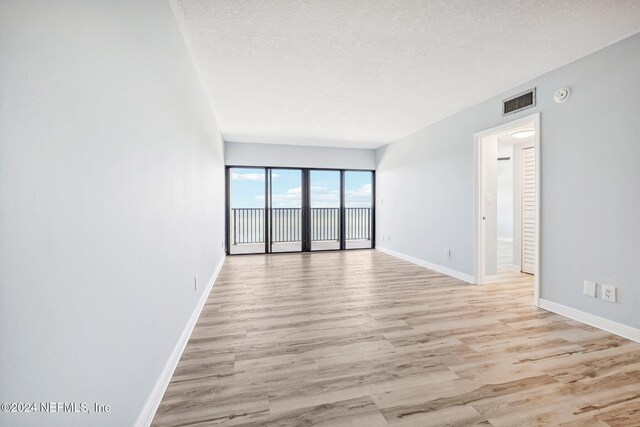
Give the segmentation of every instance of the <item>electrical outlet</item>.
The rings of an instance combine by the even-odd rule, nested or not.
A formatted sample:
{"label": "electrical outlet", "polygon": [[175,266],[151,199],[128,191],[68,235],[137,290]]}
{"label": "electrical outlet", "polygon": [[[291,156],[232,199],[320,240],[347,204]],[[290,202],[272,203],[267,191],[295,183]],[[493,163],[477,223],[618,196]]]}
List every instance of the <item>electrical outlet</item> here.
{"label": "electrical outlet", "polygon": [[617,296],[616,287],[602,284],[602,298],[603,300],[615,303],[617,302]]}
{"label": "electrical outlet", "polygon": [[445,249],[445,257],[447,258],[451,258],[451,250],[449,249]]}
{"label": "electrical outlet", "polygon": [[594,298],[596,297],[596,283],[594,282],[586,281],[585,279],[583,287],[583,294]]}
{"label": "electrical outlet", "polygon": [[194,276],[194,291],[197,291],[198,287],[198,276],[196,276],[198,275]]}

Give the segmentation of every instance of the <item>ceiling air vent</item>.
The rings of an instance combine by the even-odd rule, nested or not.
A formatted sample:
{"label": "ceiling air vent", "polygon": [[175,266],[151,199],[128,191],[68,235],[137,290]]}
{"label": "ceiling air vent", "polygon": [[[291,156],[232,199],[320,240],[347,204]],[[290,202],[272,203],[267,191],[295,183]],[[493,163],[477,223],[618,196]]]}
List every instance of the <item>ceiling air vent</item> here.
{"label": "ceiling air vent", "polygon": [[515,113],[522,110],[532,107],[536,105],[536,89],[534,88],[532,89],[514,96],[503,100],[503,116]]}

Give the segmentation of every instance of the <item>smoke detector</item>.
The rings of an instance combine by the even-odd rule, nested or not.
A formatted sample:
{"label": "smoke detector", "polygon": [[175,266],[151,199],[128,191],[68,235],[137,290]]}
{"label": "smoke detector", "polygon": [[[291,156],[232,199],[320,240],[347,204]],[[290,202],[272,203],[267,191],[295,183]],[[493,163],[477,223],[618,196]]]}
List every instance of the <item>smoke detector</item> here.
{"label": "smoke detector", "polygon": [[554,94],[554,99],[556,103],[561,103],[563,102],[569,97],[570,91],[568,88],[563,88],[556,90]]}

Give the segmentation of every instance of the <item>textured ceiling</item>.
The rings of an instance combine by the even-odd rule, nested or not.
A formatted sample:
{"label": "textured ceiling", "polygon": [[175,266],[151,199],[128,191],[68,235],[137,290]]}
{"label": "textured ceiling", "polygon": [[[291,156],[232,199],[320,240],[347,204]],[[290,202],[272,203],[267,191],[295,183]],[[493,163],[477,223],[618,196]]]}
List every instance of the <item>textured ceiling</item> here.
{"label": "textured ceiling", "polygon": [[449,0],[433,1],[403,0],[297,0],[172,0],[178,21],[191,47],[225,139],[230,141],[342,146],[374,148],[395,140],[465,108],[640,31],[640,0]]}

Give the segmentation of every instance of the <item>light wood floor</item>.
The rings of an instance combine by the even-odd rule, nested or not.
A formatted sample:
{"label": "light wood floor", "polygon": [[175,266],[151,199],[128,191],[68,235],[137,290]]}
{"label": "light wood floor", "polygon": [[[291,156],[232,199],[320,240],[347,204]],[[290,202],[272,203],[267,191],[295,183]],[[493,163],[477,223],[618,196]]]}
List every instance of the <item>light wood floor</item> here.
{"label": "light wood floor", "polygon": [[492,285],[473,286],[376,251],[365,251],[228,257],[152,423],[157,426],[216,425],[287,426],[437,426],[452,425],[515,426],[538,425],[595,426],[640,426],[640,345],[532,306],[532,277],[515,273]]}

